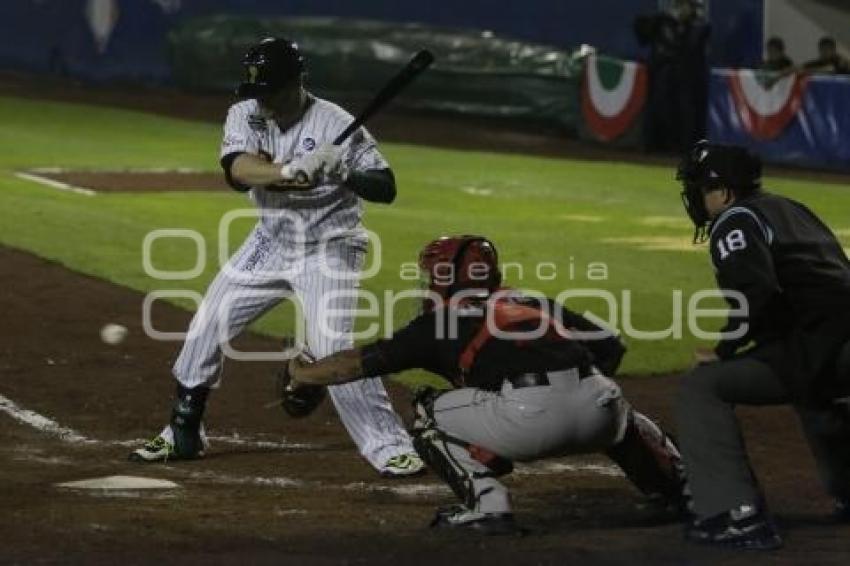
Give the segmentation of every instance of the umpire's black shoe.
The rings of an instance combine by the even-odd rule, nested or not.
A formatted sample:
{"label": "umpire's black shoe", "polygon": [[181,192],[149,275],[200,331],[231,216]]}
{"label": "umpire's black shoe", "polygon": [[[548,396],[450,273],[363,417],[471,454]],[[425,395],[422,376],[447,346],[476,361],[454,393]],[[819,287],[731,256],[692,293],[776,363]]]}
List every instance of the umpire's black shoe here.
{"label": "umpire's black shoe", "polygon": [[517,525],[512,513],[483,513],[472,510],[463,505],[456,505],[439,509],[437,513],[429,526],[433,528],[463,530],[476,532],[483,535],[511,535],[522,536],[526,532]]}
{"label": "umpire's black shoe", "polygon": [[836,499],[834,503],[834,515],[837,520],[841,522],[850,523],[850,499]]}
{"label": "umpire's black shoe", "polygon": [[734,548],[761,550],[773,550],[781,547],[783,543],[781,538],[771,520],[765,511],[753,505],[743,505],[727,512],[705,519],[696,519],[686,526],[685,538],[690,541],[705,544]]}

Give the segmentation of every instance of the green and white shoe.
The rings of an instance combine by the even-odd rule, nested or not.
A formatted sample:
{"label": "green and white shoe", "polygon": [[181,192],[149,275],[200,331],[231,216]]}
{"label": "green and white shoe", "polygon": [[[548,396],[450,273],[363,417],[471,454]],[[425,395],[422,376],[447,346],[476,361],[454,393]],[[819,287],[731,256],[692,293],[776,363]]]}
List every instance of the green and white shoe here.
{"label": "green and white shoe", "polygon": [[[157,435],[156,437],[144,443],[144,445],[130,453],[128,458],[130,461],[143,463],[164,462],[170,460],[203,458],[204,454],[204,450],[200,450],[190,458],[182,457],[177,455],[174,444],[161,435]],[[209,444],[203,435],[201,438],[204,449]]]}
{"label": "green and white shoe", "polygon": [[131,452],[128,459],[135,462],[165,462],[176,457],[174,445],[160,435],[158,435],[150,440],[145,442],[143,446]]}
{"label": "green and white shoe", "polygon": [[418,475],[424,473],[426,468],[422,459],[414,452],[410,452],[397,455],[387,460],[380,472],[383,477],[390,478],[408,477]]}

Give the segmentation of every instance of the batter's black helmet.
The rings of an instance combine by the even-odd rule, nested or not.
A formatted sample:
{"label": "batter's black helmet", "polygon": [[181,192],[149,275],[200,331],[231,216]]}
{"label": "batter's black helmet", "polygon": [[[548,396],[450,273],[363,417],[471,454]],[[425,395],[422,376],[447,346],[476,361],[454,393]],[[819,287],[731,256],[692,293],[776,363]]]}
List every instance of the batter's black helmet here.
{"label": "batter's black helmet", "polygon": [[245,68],[246,78],[236,89],[237,96],[244,98],[253,98],[273,94],[302,75],[305,69],[304,59],[296,43],[284,38],[270,38],[262,39],[259,44],[250,48],[243,58],[242,63]]}

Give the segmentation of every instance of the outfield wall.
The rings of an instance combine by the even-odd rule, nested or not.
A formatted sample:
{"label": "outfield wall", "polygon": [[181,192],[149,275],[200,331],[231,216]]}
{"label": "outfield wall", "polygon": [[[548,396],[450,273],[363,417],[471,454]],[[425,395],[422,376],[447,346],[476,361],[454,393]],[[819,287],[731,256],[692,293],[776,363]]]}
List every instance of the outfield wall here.
{"label": "outfield wall", "polygon": [[[636,15],[652,12],[670,0],[595,0],[591,2],[567,2],[563,0],[526,0],[520,3],[488,0],[429,0],[425,2],[373,0],[155,0],[3,0],[0,4],[0,66],[40,71],[51,71],[92,79],[125,79],[167,82],[171,78],[166,36],[174,26],[191,18],[220,14],[260,17],[295,17],[314,16],[367,19],[400,23],[414,22],[431,26],[487,30],[524,41],[571,49],[582,44],[593,45],[600,51],[623,58],[638,59],[645,55],[632,33],[632,21]],[[713,64],[735,66],[753,64],[760,58],[762,38],[763,0],[707,0],[712,25],[711,56]]]}
{"label": "outfield wall", "polygon": [[[401,2],[322,0],[275,2],[267,0],[7,0],[0,5],[0,65],[94,79],[172,82],[195,90],[229,91],[240,77],[239,56],[257,37],[275,34],[289,35],[301,42],[310,61],[311,83],[323,94],[365,98],[419,47],[430,47],[437,55],[437,63],[399,101],[410,107],[523,120],[555,126],[582,139],[625,147],[639,147],[646,90],[646,72],[642,64],[617,57],[579,57],[579,50],[557,46],[595,43],[601,53],[639,57],[630,24],[634,15],[651,11],[665,0],[638,0],[625,4],[617,0],[598,0],[591,5],[543,0],[530,0],[521,5],[473,0],[461,3],[434,0],[426,5]],[[850,170],[850,93],[845,79],[788,77],[774,83],[739,71],[719,70],[712,72],[708,130],[713,139],[750,145],[771,161]],[[761,52],[760,24],[763,14],[761,0],[712,0],[706,4],[713,27],[712,54],[714,62],[753,63]],[[466,30],[398,22],[411,21],[475,26]],[[332,13],[344,18],[291,18],[300,13]],[[352,21],[356,12],[382,21]],[[204,15],[237,10],[241,16]],[[486,26],[509,35],[479,31]],[[256,17],[285,12],[289,17]],[[518,40],[513,37],[539,40],[545,44]]]}
{"label": "outfield wall", "polygon": [[708,135],[713,141],[747,146],[755,150],[767,161],[822,168],[850,170],[850,76],[789,75],[781,78],[745,69],[714,69],[711,76],[709,92]]}

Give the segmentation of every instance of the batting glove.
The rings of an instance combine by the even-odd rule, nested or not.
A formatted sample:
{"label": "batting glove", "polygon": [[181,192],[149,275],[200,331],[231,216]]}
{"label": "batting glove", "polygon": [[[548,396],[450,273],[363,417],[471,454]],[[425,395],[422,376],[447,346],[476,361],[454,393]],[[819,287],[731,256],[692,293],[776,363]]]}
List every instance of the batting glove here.
{"label": "batting glove", "polygon": [[337,145],[327,142],[319,146],[313,154],[321,163],[320,178],[317,178],[317,182],[322,181],[326,183],[333,183],[338,184],[343,182],[347,179],[349,171],[344,159],[345,153],[345,149],[342,145]]}

